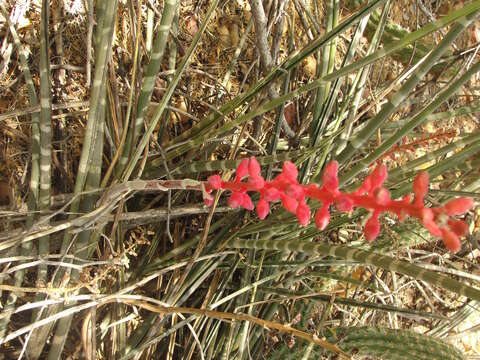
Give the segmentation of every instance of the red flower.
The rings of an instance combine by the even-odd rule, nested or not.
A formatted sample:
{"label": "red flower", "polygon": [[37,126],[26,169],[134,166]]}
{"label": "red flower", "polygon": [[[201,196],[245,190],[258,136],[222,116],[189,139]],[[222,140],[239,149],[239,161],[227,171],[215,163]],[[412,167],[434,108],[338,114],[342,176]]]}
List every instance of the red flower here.
{"label": "red flower", "polygon": [[211,187],[213,189],[220,189],[222,184],[222,181],[220,176],[218,175],[213,175],[208,178],[208,183]]}
{"label": "red flower", "polygon": [[390,193],[386,188],[380,187],[382,188],[379,188],[374,191],[374,195],[376,202],[380,205],[387,206],[390,201]]}
{"label": "red flower", "polygon": [[335,202],[335,206],[339,211],[344,212],[349,212],[353,210],[354,203],[353,200],[346,196],[340,196]]}
{"label": "red flower", "polygon": [[264,197],[266,201],[275,201],[280,199],[281,197],[281,192],[276,188],[269,188],[265,190]]}
{"label": "red flower", "polygon": [[287,195],[296,199],[300,199],[304,198],[304,191],[302,186],[297,184],[292,184],[288,185],[285,192]]}
{"label": "red flower", "polygon": [[459,251],[461,247],[461,243],[459,237],[453,232],[445,228],[444,228],[440,231],[442,231],[442,235],[444,244],[447,249],[454,253]]}
{"label": "red flower", "polygon": [[370,192],[372,192],[381,187],[387,178],[388,174],[387,173],[387,167],[383,164],[379,164],[374,170],[370,176],[371,183],[371,187],[369,191]]}
{"label": "red flower", "polygon": [[329,204],[325,204],[316,212],[315,217],[315,223],[318,229],[320,230],[324,230],[327,226],[329,224],[330,218],[329,208]]}
{"label": "red flower", "polygon": [[460,215],[465,213],[472,209],[473,205],[473,200],[468,198],[458,198],[450,201],[444,206],[446,213],[451,216]]}
{"label": "red flower", "polygon": [[338,190],[339,183],[338,176],[338,163],[335,161],[331,161],[325,168],[325,170],[322,178],[323,182],[323,187],[328,191],[332,193],[336,193]]}
{"label": "red flower", "polygon": [[236,172],[235,181],[239,182],[244,177],[248,175],[249,171],[249,159],[246,158],[241,161],[236,170]]}
{"label": "red flower", "polygon": [[452,230],[456,235],[461,236],[465,236],[468,232],[468,225],[463,221],[459,220],[455,220],[449,219],[448,221],[448,225],[451,231]]}
{"label": "red flower", "polygon": [[286,161],[283,165],[283,173],[286,179],[291,182],[295,182],[297,181],[298,171],[295,164],[289,161]]}
{"label": "red flower", "polygon": [[296,213],[296,211],[298,204],[297,200],[284,194],[281,194],[282,204],[283,207],[288,211],[292,213]]}
{"label": "red flower", "polygon": [[414,204],[417,206],[423,206],[424,198],[428,191],[429,181],[429,175],[427,172],[423,171],[424,172],[419,173],[414,180],[413,185],[413,191],[415,195]]}
{"label": "red flower", "polygon": [[263,188],[264,186],[265,181],[264,181],[263,177],[259,176],[254,176],[256,177],[250,177],[249,180],[249,184],[251,184],[252,185],[254,189],[259,190]]}
{"label": "red flower", "polygon": [[250,177],[258,177],[260,176],[261,168],[259,163],[256,158],[252,156],[249,161],[248,165],[248,169]]}
{"label": "red flower", "polygon": [[307,226],[310,222],[311,212],[309,207],[308,206],[304,201],[300,201],[300,202],[297,207],[296,212],[296,216],[299,222],[302,226]]}
{"label": "red flower", "polygon": [[270,211],[269,204],[266,200],[262,199],[261,199],[257,202],[256,211],[258,216],[261,220],[265,219],[269,212]]}
{"label": "red flower", "polygon": [[228,204],[231,208],[237,208],[241,206],[243,202],[243,198],[242,193],[238,192],[232,192],[232,193],[229,199]]}
{"label": "red flower", "polygon": [[380,232],[379,213],[375,211],[367,221],[364,228],[364,234],[367,241],[370,242],[374,241],[378,236]]}

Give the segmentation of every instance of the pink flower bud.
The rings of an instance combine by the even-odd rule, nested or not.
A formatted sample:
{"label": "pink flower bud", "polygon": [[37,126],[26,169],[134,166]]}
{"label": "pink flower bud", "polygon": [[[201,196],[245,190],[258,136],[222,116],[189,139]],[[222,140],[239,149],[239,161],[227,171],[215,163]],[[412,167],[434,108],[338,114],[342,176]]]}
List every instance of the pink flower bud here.
{"label": "pink flower bud", "polygon": [[376,201],[379,205],[386,206],[390,201],[390,192],[385,188],[382,187],[377,189],[374,192],[374,196]]}
{"label": "pink flower bud", "polygon": [[423,205],[424,198],[428,191],[429,181],[429,176],[428,172],[423,171],[418,174],[414,180],[413,185],[413,191],[415,195],[415,199],[414,202],[416,206],[420,206]]}
{"label": "pink flower bud", "polygon": [[299,199],[304,198],[304,191],[301,185],[295,184],[289,184],[287,188],[285,193],[289,196],[295,198],[295,199]]}
{"label": "pink flower bud", "polygon": [[360,187],[355,191],[355,194],[360,195],[370,192],[370,191],[372,187],[371,180],[370,176],[367,176],[364,180]]}
{"label": "pink flower bud", "polygon": [[284,194],[281,194],[282,202],[283,207],[288,211],[292,213],[296,213],[296,211],[298,204],[297,200]]}
{"label": "pink flower bud", "polygon": [[465,213],[471,209],[472,209],[473,205],[473,200],[469,198],[458,198],[450,201],[446,204],[444,208],[448,215],[453,216],[460,215]]}
{"label": "pink flower bud", "polygon": [[453,232],[445,228],[442,228],[441,231],[444,244],[447,249],[452,252],[458,252],[461,248],[461,243],[459,237]]}
{"label": "pink flower bud", "polygon": [[280,199],[281,197],[281,192],[276,188],[270,187],[272,188],[267,188],[264,193],[264,197],[266,201],[275,201]]}
{"label": "pink flower bud", "polygon": [[334,161],[332,161],[326,165],[325,170],[322,177],[323,185],[325,189],[332,193],[334,193],[338,191],[339,184],[338,175],[338,162]]}
{"label": "pink flower bud", "polygon": [[340,196],[335,202],[335,207],[340,211],[345,212],[349,212],[353,210],[353,208],[354,204],[352,200],[346,196]]}
{"label": "pink flower bud", "polygon": [[458,220],[449,219],[448,221],[448,225],[451,231],[453,231],[456,235],[461,236],[463,236],[467,234],[469,229],[468,230],[468,226],[464,221]]}
{"label": "pink flower bud", "polygon": [[241,206],[243,202],[243,194],[239,192],[232,192],[232,193],[228,201],[228,205],[232,208],[237,208]]}
{"label": "pink flower bud", "polygon": [[307,204],[303,201],[301,201],[298,205],[296,211],[296,216],[299,222],[302,226],[304,226],[308,225],[310,221],[311,213],[310,209]]}
{"label": "pink flower bud", "polygon": [[214,199],[212,196],[207,194],[204,198],[203,201],[204,199],[204,204],[208,207],[213,205]]}
{"label": "pink flower bud", "polygon": [[218,175],[213,175],[208,178],[208,183],[211,187],[213,189],[220,189],[222,184],[222,181],[220,176]]}
{"label": "pink flower bud", "polygon": [[249,167],[249,160],[250,159],[246,158],[241,161],[236,170],[236,172],[235,181],[238,182],[244,177],[248,175]]}
{"label": "pink flower bud", "polygon": [[329,224],[330,218],[329,208],[330,204],[323,204],[323,206],[316,212],[314,220],[316,225],[319,230],[324,230],[327,226]]}
{"label": "pink flower bud", "polygon": [[381,187],[387,178],[388,174],[387,171],[387,167],[383,164],[379,164],[374,170],[370,176],[369,176],[371,180],[371,186],[370,191],[373,191]]}
{"label": "pink flower bud", "polygon": [[256,211],[258,216],[261,220],[265,219],[269,212],[270,211],[269,204],[266,200],[262,199],[261,199],[257,202]]}
{"label": "pink flower bud", "polygon": [[256,190],[259,190],[263,188],[265,183],[265,182],[262,176],[253,176],[255,177],[250,177],[248,183],[252,185]]}
{"label": "pink flower bud", "polygon": [[432,235],[440,237],[442,234],[441,230],[435,222],[434,219],[435,218],[434,213],[431,208],[423,208],[421,212],[422,219],[421,219],[424,226],[429,230]]}
{"label": "pink flower bud", "polygon": [[295,164],[289,161],[285,161],[283,165],[283,169],[282,173],[284,174],[285,179],[286,179],[291,182],[296,182],[297,180],[298,172],[297,168]]}
{"label": "pink flower bud", "polygon": [[254,205],[249,195],[245,193],[242,193],[242,201],[240,205],[247,210],[251,211],[252,210],[254,209]]}
{"label": "pink flower bud", "polygon": [[256,158],[252,156],[250,159],[248,166],[249,172],[249,176],[252,177],[256,177],[260,176],[261,168],[259,163]]}
{"label": "pink flower bud", "polygon": [[374,241],[378,236],[380,232],[380,230],[379,213],[375,212],[371,216],[367,221],[364,228],[364,234],[367,241],[370,242]]}

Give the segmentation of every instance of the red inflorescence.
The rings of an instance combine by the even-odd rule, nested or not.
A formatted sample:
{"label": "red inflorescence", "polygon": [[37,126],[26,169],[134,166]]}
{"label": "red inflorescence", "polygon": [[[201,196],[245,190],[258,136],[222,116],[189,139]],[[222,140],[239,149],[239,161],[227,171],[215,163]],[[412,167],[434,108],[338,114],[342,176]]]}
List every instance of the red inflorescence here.
{"label": "red inflorescence", "polygon": [[384,212],[389,212],[395,214],[402,220],[407,216],[416,217],[429,231],[433,235],[442,238],[447,249],[453,252],[457,251],[461,248],[460,237],[468,233],[468,227],[463,221],[450,218],[454,216],[464,214],[473,207],[473,201],[468,198],[459,198],[449,201],[444,207],[425,208],[424,199],[428,191],[429,181],[428,173],[424,172],[419,173],[413,183],[414,198],[408,195],[399,200],[391,200],[389,191],[383,185],[387,177],[387,167],[379,164],[370,175],[366,177],[358,189],[350,194],[339,191],[338,168],[338,163],[334,160],[327,165],[323,174],[321,187],[316,184],[303,185],[298,183],[297,179],[298,173],[297,167],[290,161],[285,162],[281,173],[274,179],[266,182],[260,173],[262,169],[255,157],[249,159],[243,159],[237,168],[234,180],[230,182],[223,182],[218,174],[210,176],[206,184],[205,203],[210,206],[213,202],[210,194],[212,190],[217,189],[229,190],[231,194],[228,203],[232,208],[241,207],[252,211],[255,207],[247,192],[259,192],[260,198],[256,205],[256,212],[260,219],[265,219],[270,211],[270,203],[280,200],[284,208],[295,215],[301,225],[305,226],[310,223],[311,211],[306,202],[307,198],[319,201],[323,204],[316,212],[314,218],[316,226],[321,230],[325,229],[330,220],[330,206],[334,205],[339,211],[349,212],[358,207],[370,210],[371,214],[364,227],[364,234],[367,241],[374,241],[380,233],[380,224],[379,217]]}

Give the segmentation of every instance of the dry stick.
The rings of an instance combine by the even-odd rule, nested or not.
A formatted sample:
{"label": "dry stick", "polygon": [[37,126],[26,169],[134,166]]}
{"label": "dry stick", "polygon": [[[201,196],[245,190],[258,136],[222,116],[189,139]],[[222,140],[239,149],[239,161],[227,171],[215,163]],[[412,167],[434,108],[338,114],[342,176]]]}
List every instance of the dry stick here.
{"label": "dry stick", "polygon": [[[134,191],[157,191],[180,190],[189,190],[204,191],[204,187],[203,182],[189,179],[184,179],[180,180],[149,180],[151,181],[137,180],[119,184],[109,189],[98,202],[97,208],[93,211],[76,218],[63,222],[55,226],[45,226],[34,228],[34,231],[26,231],[12,237],[4,239],[0,244],[0,252],[8,249],[21,243],[29,242],[43,236],[51,234],[74,227],[82,230],[96,223],[103,221],[105,216],[109,215],[119,201]],[[71,201],[76,201],[74,196]]]}
{"label": "dry stick", "polygon": [[[270,51],[268,42],[267,29],[267,21],[261,0],[250,0],[251,10],[255,26],[256,44],[261,60],[263,71],[264,73],[268,73],[274,65]],[[282,129],[284,130],[286,136],[290,138],[294,138],[295,134],[286,121],[282,113],[280,114],[281,118]],[[273,100],[279,97],[279,95],[273,84],[269,84],[268,89],[269,97]]]}
{"label": "dry stick", "polygon": [[283,0],[279,5],[279,13],[277,19],[274,19],[273,22],[277,21],[276,22],[275,29],[273,33],[273,37],[271,50],[272,58],[277,58],[280,47],[283,34],[284,25],[285,21],[285,14],[284,7],[286,3],[286,0]]}
{"label": "dry stick", "polygon": [[[8,119],[14,117],[22,116],[30,114],[35,114],[40,112],[40,104],[36,104],[38,105],[29,106],[22,109],[13,110],[8,112],[3,112],[0,116],[0,122]],[[72,108],[85,107],[84,106],[88,108],[89,105],[89,101],[74,101],[72,102],[68,102],[62,103],[52,104],[52,110],[57,110],[68,109]]]}
{"label": "dry stick", "polygon": [[181,313],[186,314],[192,314],[204,316],[221,320],[225,320],[246,321],[254,323],[268,330],[273,329],[290,334],[316,344],[323,348],[335,353],[346,359],[351,359],[348,355],[335,345],[321,339],[316,336],[294,328],[289,325],[285,325],[275,322],[259,318],[242,313],[232,313],[203,309],[184,307],[167,307],[150,304],[145,301],[134,300],[117,298],[117,301],[134,306],[137,306],[144,309],[161,314],[177,314]]}

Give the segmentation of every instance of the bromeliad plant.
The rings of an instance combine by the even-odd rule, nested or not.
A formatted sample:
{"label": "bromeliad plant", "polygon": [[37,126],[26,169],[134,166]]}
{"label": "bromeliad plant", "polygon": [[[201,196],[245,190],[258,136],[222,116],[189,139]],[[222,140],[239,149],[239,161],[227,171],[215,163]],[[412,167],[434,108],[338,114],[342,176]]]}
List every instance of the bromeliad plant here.
{"label": "bromeliad plant", "polygon": [[466,222],[453,218],[468,212],[473,206],[473,200],[468,198],[453,199],[441,207],[425,207],[425,199],[429,185],[429,176],[427,172],[420,172],[413,181],[414,198],[409,194],[398,200],[391,199],[389,190],[382,186],[387,178],[387,166],[380,164],[365,179],[358,189],[350,193],[339,191],[338,164],[335,160],[327,164],[322,179],[322,186],[315,184],[304,185],[297,182],[298,170],[294,163],[287,161],[283,164],[282,172],[273,180],[267,182],[261,175],[261,167],[255,157],[243,159],[237,167],[234,181],[223,181],[219,175],[213,175],[208,178],[206,189],[205,203],[210,206],[213,202],[212,191],[220,189],[232,191],[228,203],[230,207],[251,210],[255,207],[248,192],[257,192],[261,196],[256,205],[256,213],[260,219],[265,219],[270,211],[270,203],[279,201],[287,211],[294,214],[302,226],[309,225],[311,218],[311,210],[307,203],[307,199],[319,201],[323,204],[315,213],[314,220],[317,228],[324,231],[330,220],[330,208],[333,204],[340,212],[350,212],[357,207],[369,210],[371,214],[364,227],[364,234],[367,241],[374,241],[380,233],[380,215],[385,212],[393,213],[401,220],[408,216],[418,218],[433,236],[442,238],[446,248],[454,253],[461,248],[460,237],[466,235],[468,228]]}

